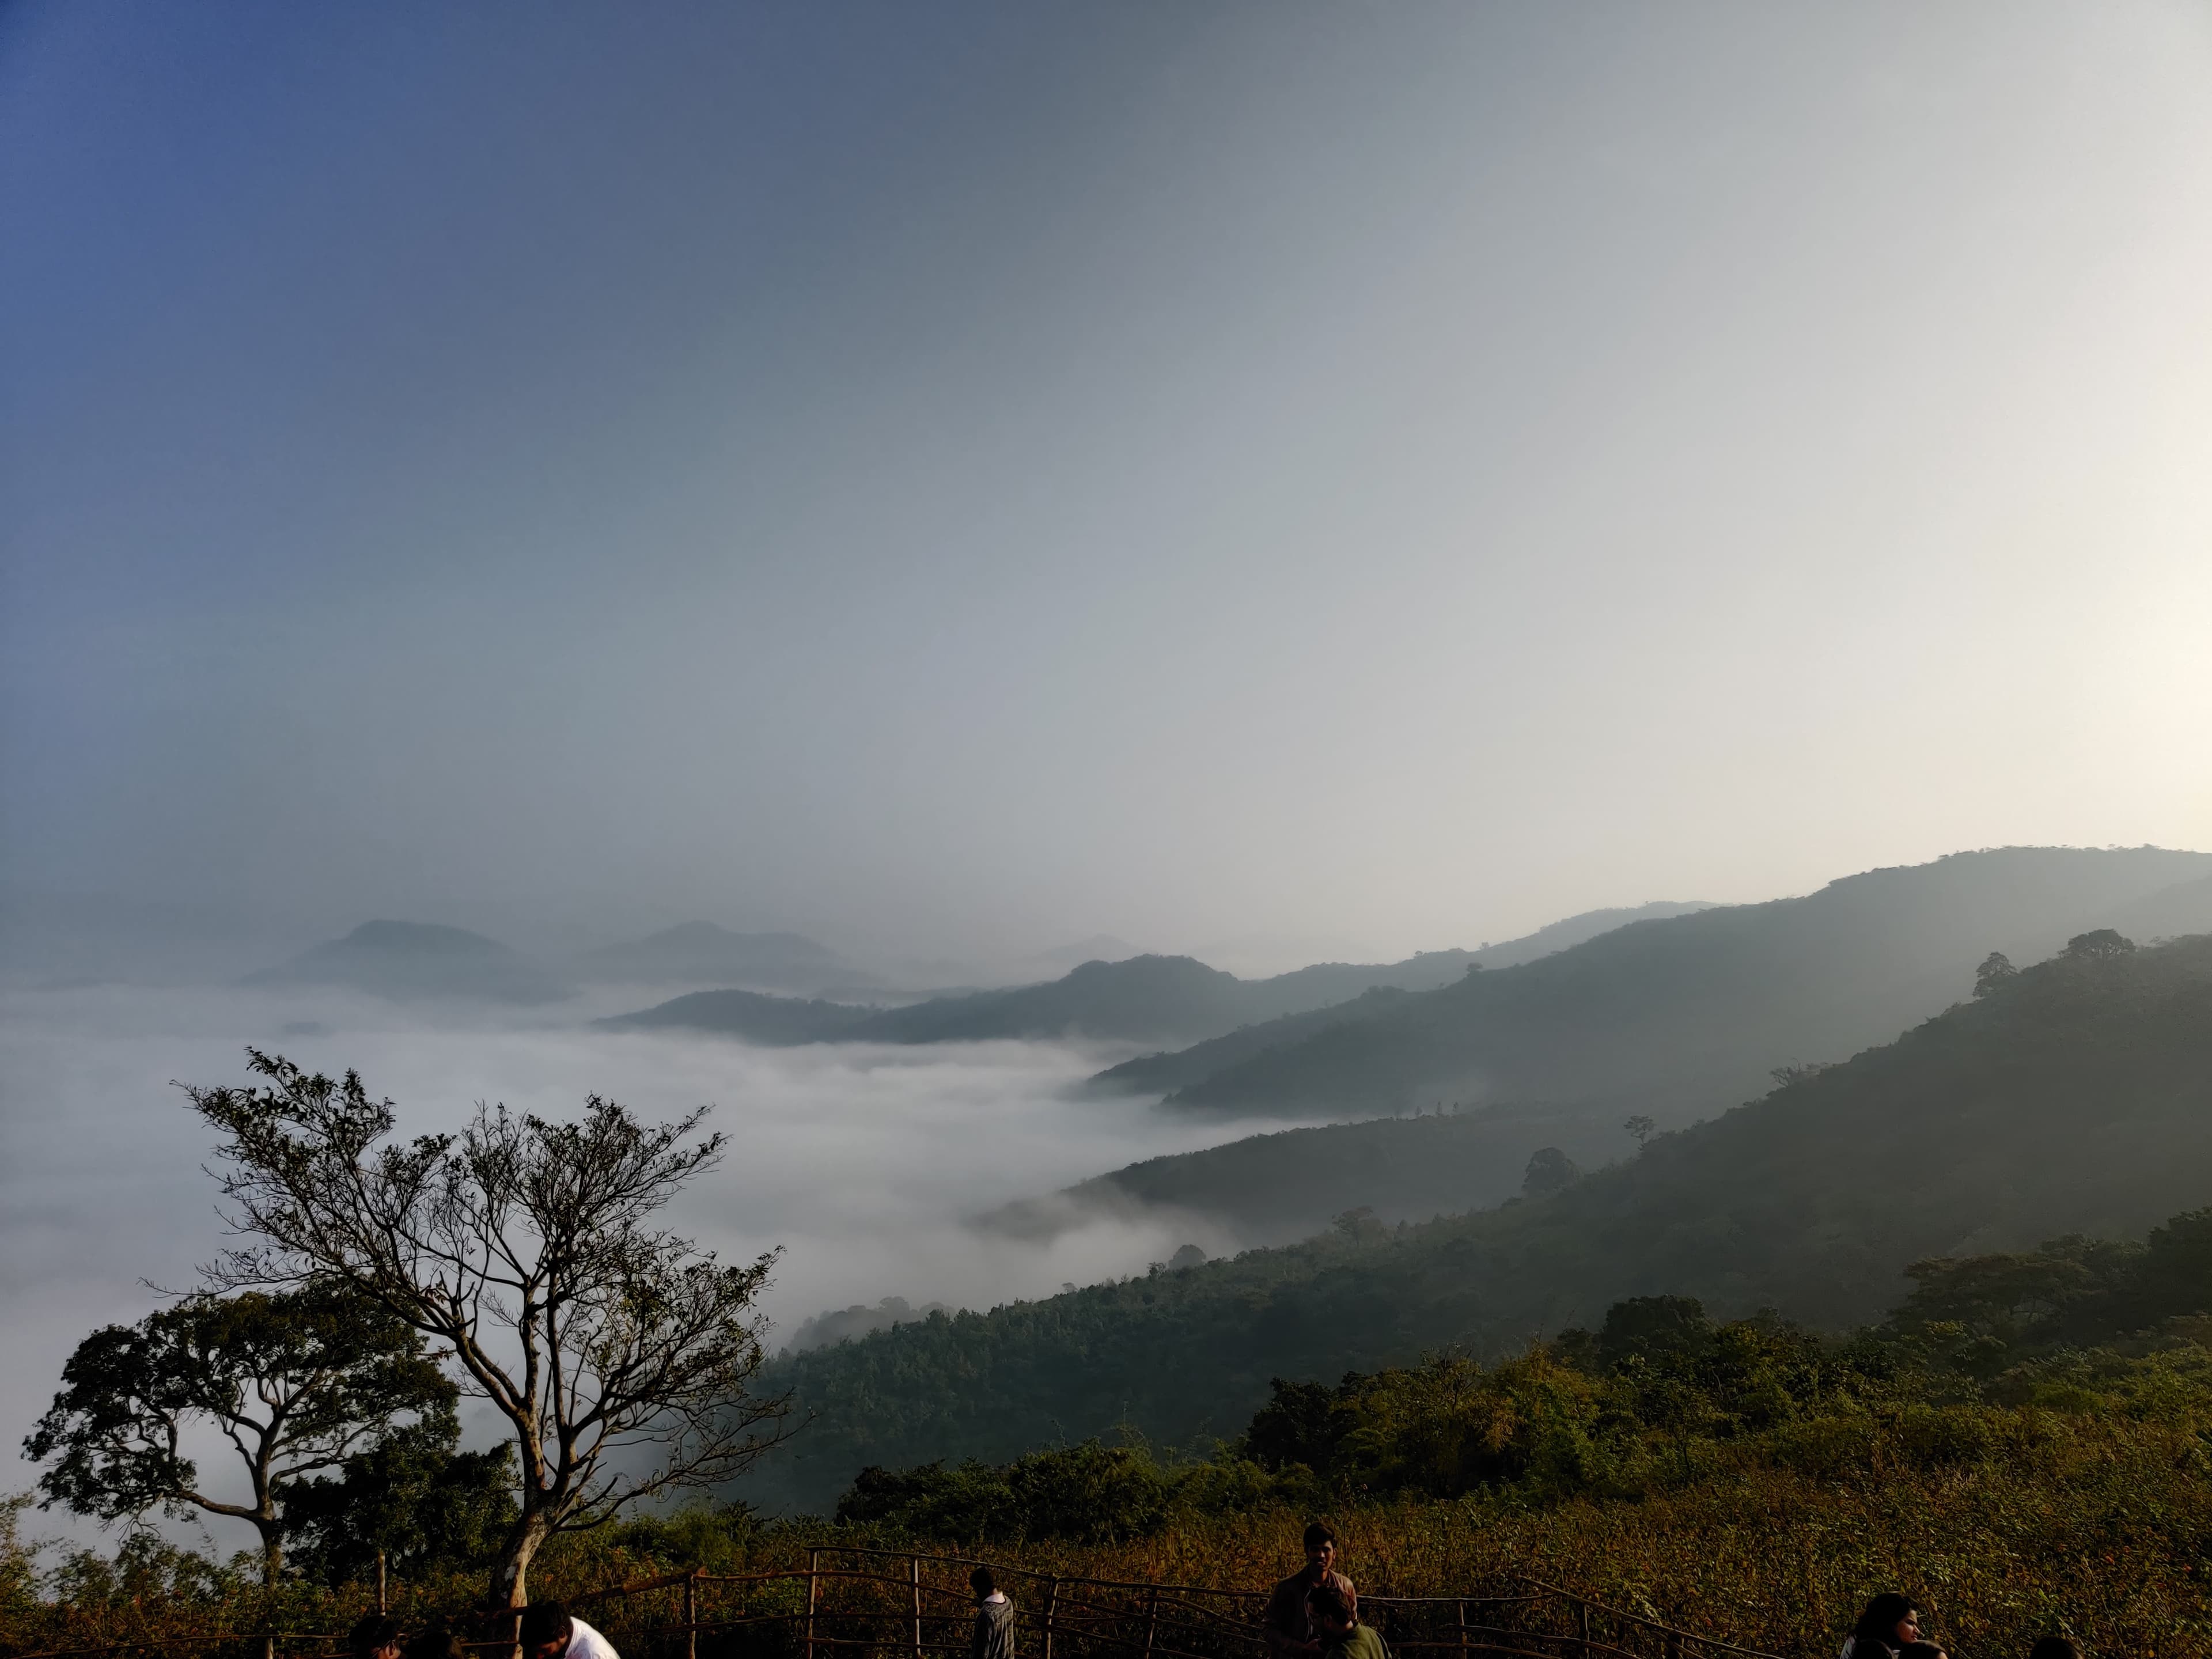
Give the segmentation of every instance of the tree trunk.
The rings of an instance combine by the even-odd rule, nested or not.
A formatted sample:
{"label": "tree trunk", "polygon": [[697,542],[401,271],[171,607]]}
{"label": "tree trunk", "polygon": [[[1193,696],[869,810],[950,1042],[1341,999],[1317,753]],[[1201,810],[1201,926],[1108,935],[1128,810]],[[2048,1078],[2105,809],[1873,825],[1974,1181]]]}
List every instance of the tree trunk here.
{"label": "tree trunk", "polygon": [[272,1515],[256,1518],[255,1523],[260,1533],[263,1550],[263,1572],[264,1587],[274,1589],[280,1583],[283,1564],[283,1529],[281,1521]]}
{"label": "tree trunk", "polygon": [[531,1562],[552,1530],[550,1517],[544,1510],[526,1510],[507,1535],[494,1570],[489,1599],[491,1606],[518,1609],[527,1605],[526,1576]]}

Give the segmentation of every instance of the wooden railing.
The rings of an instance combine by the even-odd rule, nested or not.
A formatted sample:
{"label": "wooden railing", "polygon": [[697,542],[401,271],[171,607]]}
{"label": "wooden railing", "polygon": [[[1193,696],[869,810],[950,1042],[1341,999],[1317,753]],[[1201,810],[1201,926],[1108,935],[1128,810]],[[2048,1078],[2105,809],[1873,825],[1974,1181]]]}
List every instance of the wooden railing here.
{"label": "wooden railing", "polygon": [[[963,1557],[823,1545],[809,1550],[806,1567],[751,1574],[671,1573],[571,1595],[568,1605],[582,1612],[617,1601],[626,1609],[618,1633],[630,1659],[722,1659],[775,1652],[802,1659],[900,1659],[968,1651],[975,1610],[967,1576],[985,1565],[1015,1604],[1017,1650],[1027,1659],[1093,1659],[1141,1654],[1146,1659],[1269,1659],[1260,1621],[1268,1592],[1046,1574]],[[1538,1579],[1521,1577],[1492,1589],[1454,1596],[1407,1597],[1362,1595],[1360,1618],[1380,1631],[1395,1652],[1473,1659],[1775,1659],[1775,1656],[1680,1628]],[[338,1635],[255,1632],[131,1642],[16,1656],[16,1659],[116,1659],[125,1655],[268,1641],[302,1659],[325,1659]],[[512,1652],[514,1639],[503,1618],[473,1649]]]}
{"label": "wooden railing", "polygon": [[[826,1545],[810,1551],[806,1569],[753,1575],[672,1574],[570,1598],[571,1607],[681,1589],[682,1619],[658,1628],[664,1636],[681,1635],[685,1659],[698,1659],[702,1638],[781,1631],[788,1650],[806,1659],[834,1659],[839,1650],[860,1650],[879,1659],[967,1650],[975,1610],[966,1577],[972,1568],[987,1565],[1015,1603],[1017,1650],[1038,1659],[1091,1659],[1091,1656],[1142,1654],[1149,1659],[1267,1659],[1260,1620],[1268,1592],[1048,1574],[954,1556]],[[1396,1651],[1497,1659],[1776,1659],[1762,1651],[1674,1626],[1540,1580],[1523,1577],[1492,1591],[1439,1597],[1360,1596],[1360,1614]],[[774,1606],[777,1587],[791,1606]]]}

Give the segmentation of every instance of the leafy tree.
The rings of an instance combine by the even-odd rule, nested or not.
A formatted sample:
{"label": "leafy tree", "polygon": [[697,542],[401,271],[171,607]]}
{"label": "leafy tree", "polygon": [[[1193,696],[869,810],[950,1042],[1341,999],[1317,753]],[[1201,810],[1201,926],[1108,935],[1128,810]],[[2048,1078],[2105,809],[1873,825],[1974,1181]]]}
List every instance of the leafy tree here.
{"label": "leafy tree", "polygon": [[717,1162],[725,1143],[717,1134],[685,1146],[705,1109],[670,1125],[646,1126],[619,1103],[591,1095],[580,1120],[562,1125],[481,1105],[464,1131],[394,1142],[392,1103],[370,1098],[356,1073],[337,1082],[249,1049],[258,1086],[187,1089],[193,1108],[222,1134],[223,1186],[237,1227],[263,1242],[228,1254],[213,1272],[222,1284],[280,1285],[322,1280],[346,1285],[447,1347],[468,1390],[491,1401],[512,1429],[520,1500],[491,1571],[495,1602],[523,1606],[529,1565],[549,1537],[605,1524],[628,1504],[676,1487],[710,1486],[735,1477],[780,1437],[785,1401],[750,1391],[763,1358],[755,1303],[777,1254],[730,1266],[654,1223],[684,1183]]}
{"label": "leafy tree", "polygon": [[295,1565],[333,1587],[368,1578],[380,1556],[399,1576],[421,1581],[447,1571],[467,1571],[488,1565],[516,1516],[511,1445],[481,1452],[457,1450],[457,1425],[450,1414],[412,1425],[348,1458],[337,1475],[289,1482],[281,1495]]}
{"label": "leafy tree", "polygon": [[1626,1132],[1635,1139],[1641,1148],[1656,1131],[1657,1127],[1655,1119],[1649,1115],[1638,1114],[1628,1118],[1623,1127]]}
{"label": "leafy tree", "polygon": [[[285,1294],[195,1295],[132,1326],[108,1326],[86,1337],[64,1366],[63,1388],[24,1444],[27,1457],[50,1464],[40,1480],[46,1501],[108,1521],[135,1519],[156,1508],[180,1516],[195,1509],[251,1522],[261,1534],[264,1580],[273,1586],[283,1571],[284,1487],[315,1471],[329,1469],[393,1431],[395,1418],[450,1413],[455,1393],[408,1323],[343,1286],[310,1285]],[[185,1425],[195,1419],[212,1424],[238,1452],[251,1497],[237,1503],[213,1497],[180,1446]]]}
{"label": "leafy tree", "polygon": [[2093,962],[2106,962],[2128,955],[2136,950],[2135,943],[2112,928],[2103,928],[2076,935],[2069,939],[2063,954],[2071,959]]}
{"label": "leafy tree", "polygon": [[1580,1170],[1561,1148],[1551,1146],[1539,1149],[1531,1157],[1525,1170],[1522,1185],[1524,1193],[1531,1196],[1539,1196],[1563,1189],[1580,1178]]}
{"label": "leafy tree", "polygon": [[2002,987],[2005,982],[2016,977],[2019,971],[2003,953],[1993,951],[1978,965],[1973,994],[1978,998],[1985,997]]}
{"label": "leafy tree", "polygon": [[1770,1069],[1769,1075],[1778,1087],[1785,1087],[1818,1076],[1832,1068],[1835,1062],[1793,1062]]}

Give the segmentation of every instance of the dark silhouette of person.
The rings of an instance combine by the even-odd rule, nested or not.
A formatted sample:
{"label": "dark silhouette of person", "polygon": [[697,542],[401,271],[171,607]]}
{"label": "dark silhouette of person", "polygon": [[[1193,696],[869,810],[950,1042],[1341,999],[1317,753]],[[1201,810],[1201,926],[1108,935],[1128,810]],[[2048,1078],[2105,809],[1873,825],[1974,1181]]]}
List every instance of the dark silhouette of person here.
{"label": "dark silhouette of person", "polygon": [[1015,1659],[1015,1608],[1003,1592],[997,1588],[990,1568],[979,1565],[970,1575],[970,1584],[977,1605],[971,1634],[970,1659]]}
{"label": "dark silhouette of person", "polygon": [[1843,1648],[1839,1659],[1895,1659],[1904,1647],[1921,1641],[1917,1607],[1910,1597],[1895,1592],[1878,1594],[1869,1601]]}

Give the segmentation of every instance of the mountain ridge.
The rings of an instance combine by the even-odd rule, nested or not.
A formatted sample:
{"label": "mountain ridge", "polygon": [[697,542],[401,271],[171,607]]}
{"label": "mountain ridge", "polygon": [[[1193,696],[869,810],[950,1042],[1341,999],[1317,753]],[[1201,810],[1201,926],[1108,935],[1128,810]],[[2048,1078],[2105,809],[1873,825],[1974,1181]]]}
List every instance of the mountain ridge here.
{"label": "mountain ridge", "polygon": [[1159,1089],[1172,1109],[1285,1115],[1379,1115],[1434,1099],[1543,1101],[1591,1109],[1611,1102],[1677,1122],[1704,1104],[1755,1094],[1774,1066],[1850,1054],[1941,1009],[1972,984],[1974,963],[1992,948],[2031,957],[2118,913],[2144,927],[2165,893],[2178,920],[2197,915],[2212,856],[2161,849],[2002,848],[1841,877],[1810,895],[1632,922],[1559,952],[1409,997],[1348,1005],[1339,1018],[1316,1018],[1237,1033],[1211,1048],[1130,1061],[1093,1078],[1091,1087]]}

